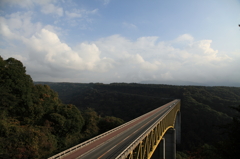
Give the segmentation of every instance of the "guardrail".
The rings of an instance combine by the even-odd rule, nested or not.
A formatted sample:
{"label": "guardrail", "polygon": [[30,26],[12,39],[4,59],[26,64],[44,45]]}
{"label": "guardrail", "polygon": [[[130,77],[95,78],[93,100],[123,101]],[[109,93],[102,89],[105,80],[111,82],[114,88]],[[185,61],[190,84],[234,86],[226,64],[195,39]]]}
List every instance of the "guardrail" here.
{"label": "guardrail", "polygon": [[[151,132],[156,128],[158,129],[156,134],[158,134],[158,137],[156,137],[153,139],[160,141],[168,129],[172,127],[173,129],[175,122],[176,116],[178,111],[180,111],[180,100],[174,104],[170,105],[171,109],[170,109],[160,118],[145,131],[135,140],[121,153],[116,157],[116,159],[120,159],[133,158],[134,153],[132,152],[140,151],[135,149],[138,147],[148,147],[142,144],[145,139],[145,142],[147,137],[152,135]],[[142,156],[139,158],[144,158],[150,154],[151,153],[152,156],[153,152],[148,152],[145,150],[141,152],[138,152],[139,156]],[[149,150],[151,149],[153,148],[149,148]],[[139,154],[141,153],[143,153],[144,154]],[[154,142],[156,143],[155,140]],[[153,151],[156,149],[152,150]],[[155,144],[154,146],[156,146]],[[138,158],[137,156],[136,158]],[[176,106],[173,106],[174,105]]]}
{"label": "guardrail", "polygon": [[[138,120],[143,117],[151,113],[157,109],[160,109],[158,108],[157,108],[153,110],[134,119],[126,123],[119,126],[104,133],[99,135],[84,142],[70,148],[55,155],[48,158],[49,159],[60,159],[80,149],[92,143],[93,142],[102,138],[109,134],[114,132],[128,125],[137,120]],[[171,101],[170,103],[172,103]]]}

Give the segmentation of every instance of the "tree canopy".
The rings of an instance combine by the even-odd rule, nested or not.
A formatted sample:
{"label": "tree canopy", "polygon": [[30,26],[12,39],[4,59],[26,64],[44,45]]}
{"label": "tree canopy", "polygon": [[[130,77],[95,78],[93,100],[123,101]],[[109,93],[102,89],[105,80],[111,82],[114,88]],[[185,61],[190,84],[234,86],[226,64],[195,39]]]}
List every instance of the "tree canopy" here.
{"label": "tree canopy", "polygon": [[34,84],[32,78],[26,73],[26,69],[21,62],[16,59],[12,58],[5,60],[0,56],[0,158],[26,159],[29,158],[45,158],[53,155],[63,150],[80,143],[80,142],[97,135],[104,130],[98,127],[105,123],[104,132],[123,123],[123,120],[113,117],[108,127],[108,122],[103,122],[106,117],[101,117],[92,109],[87,109],[82,112],[74,105],[70,104],[63,104],[59,98],[57,93],[51,89],[48,85],[43,84]]}
{"label": "tree canopy", "polygon": [[[30,76],[26,74],[26,70],[22,63],[14,58],[10,58],[5,60],[0,56],[0,158],[43,158],[69,146],[79,138],[76,134],[80,133],[84,124],[84,120],[80,112],[74,105],[68,104],[63,104],[59,99],[57,93],[50,89],[50,87],[46,85],[34,85],[34,84]],[[72,141],[67,141],[70,137],[71,135]]]}

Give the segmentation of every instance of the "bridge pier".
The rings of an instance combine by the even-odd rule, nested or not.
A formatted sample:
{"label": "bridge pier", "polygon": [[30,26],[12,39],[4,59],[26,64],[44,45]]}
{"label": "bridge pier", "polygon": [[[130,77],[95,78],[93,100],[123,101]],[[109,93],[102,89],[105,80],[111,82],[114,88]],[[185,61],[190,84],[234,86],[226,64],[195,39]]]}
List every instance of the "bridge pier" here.
{"label": "bridge pier", "polygon": [[165,159],[165,138],[162,138],[162,139],[156,149],[151,158],[152,159]]}
{"label": "bridge pier", "polygon": [[165,134],[159,144],[152,156],[151,159],[175,159],[176,157],[176,144],[180,144],[181,142],[181,114],[179,111],[177,114],[175,123],[174,128],[170,128]]}
{"label": "bridge pier", "polygon": [[155,151],[151,158],[152,159],[176,159],[176,130],[172,128],[170,128],[165,134]]}
{"label": "bridge pier", "polygon": [[181,112],[178,112],[176,117],[175,126],[174,126],[176,130],[176,140],[177,144],[180,144],[181,142]]}
{"label": "bridge pier", "polygon": [[168,130],[164,136],[166,140],[165,145],[165,155],[166,159],[176,159],[176,130],[172,128]]}
{"label": "bridge pier", "polygon": [[160,157],[158,158],[163,159],[165,159],[165,138],[162,138],[161,142],[160,143],[160,147],[159,145],[160,149]]}

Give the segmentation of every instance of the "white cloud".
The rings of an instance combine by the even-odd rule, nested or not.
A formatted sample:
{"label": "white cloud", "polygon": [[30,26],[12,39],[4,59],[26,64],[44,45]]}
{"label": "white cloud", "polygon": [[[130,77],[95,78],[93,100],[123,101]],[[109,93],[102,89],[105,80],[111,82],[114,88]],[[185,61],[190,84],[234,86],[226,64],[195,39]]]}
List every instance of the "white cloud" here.
{"label": "white cloud", "polygon": [[123,22],[123,27],[130,29],[136,29],[137,27],[137,26],[131,23]]}
{"label": "white cloud", "polygon": [[102,0],[104,4],[105,5],[109,4],[111,0]]}
{"label": "white cloud", "polygon": [[[215,50],[212,48],[211,47],[212,40],[200,40],[202,41],[197,41],[193,43],[187,47],[186,46],[186,50],[189,54],[192,59],[197,62],[200,63],[212,62],[217,61],[219,62],[224,61],[231,61],[232,59],[226,55],[222,56],[218,56],[218,50]],[[201,58],[202,60],[199,59]]]}
{"label": "white cloud", "polygon": [[57,3],[58,0],[40,0],[42,1],[37,0],[33,0],[34,2],[38,4],[43,5],[54,3]]}
{"label": "white cloud", "polygon": [[[194,39],[189,36],[181,36],[188,41],[189,41],[184,48],[178,48],[171,46],[172,42],[158,42],[158,37],[142,37],[138,39],[134,42],[127,39],[118,35],[114,35],[106,38],[101,39],[98,41],[96,43],[99,49],[105,54],[114,59],[119,63],[117,70],[122,69],[127,71],[120,76],[126,78],[128,73],[126,72],[133,72],[130,74],[135,74],[135,76],[130,76],[127,78],[133,77],[134,79],[139,76],[138,80],[151,79],[153,74],[155,80],[168,79],[179,79],[183,80],[189,77],[189,79],[197,81],[201,81],[205,77],[204,73],[207,69],[212,71],[216,70],[220,71],[225,65],[230,65],[232,59],[226,55],[219,55],[217,50],[211,49],[211,40],[192,41]],[[139,75],[139,70],[141,70],[141,78]],[[222,75],[219,71],[218,76]],[[131,79],[126,80],[131,82]],[[130,70],[126,70],[127,67]],[[122,75],[125,74],[126,76]]]}
{"label": "white cloud", "polygon": [[63,14],[63,9],[60,7],[55,6],[55,2],[56,3],[58,2],[55,0],[20,0],[22,1],[16,0],[2,0],[1,2],[0,0],[0,5],[6,5],[15,6],[19,6],[23,8],[31,9],[33,10],[35,6],[40,6],[41,8],[41,12],[45,14],[55,14],[59,16],[62,16]]}
{"label": "white cloud", "polygon": [[65,11],[65,14],[70,18],[86,18],[89,16],[87,15],[92,15],[97,13],[98,11],[98,9],[91,10],[79,9],[74,9],[70,11]]}
{"label": "white cloud", "polygon": [[[155,36],[141,37],[135,40],[130,40],[120,35],[114,35],[90,42],[82,42],[73,47],[67,43],[61,41],[58,32],[62,29],[55,26],[49,25],[44,26],[40,23],[32,23],[31,16],[31,12],[23,13],[18,12],[4,17],[0,17],[0,33],[3,38],[1,40],[5,42],[5,47],[0,49],[4,58],[12,56],[17,58],[23,61],[34,80],[44,80],[84,82],[140,82],[146,80],[185,80],[199,82],[206,81],[206,79],[213,80],[226,79],[225,75],[229,75],[229,70],[235,70],[235,67],[240,65],[236,62],[239,57],[237,52],[236,55],[228,56],[211,47],[212,40],[205,40],[195,41],[191,35],[187,34],[182,35],[172,41],[159,41],[159,38]],[[240,78],[240,74],[236,74],[235,78]],[[18,40],[18,44],[14,43]],[[83,12],[87,14],[87,11]]]}
{"label": "white cloud", "polygon": [[43,12],[45,14],[55,14],[59,16],[62,16],[63,14],[63,9],[61,7],[57,7],[53,4],[46,4],[45,6],[44,4],[41,10],[41,12]]}
{"label": "white cloud", "polygon": [[8,5],[8,4],[12,6],[16,5],[24,8],[28,8],[33,7],[33,3],[35,3],[31,0],[20,0],[22,1],[16,0],[1,0],[0,3],[0,5],[4,6],[2,5]]}
{"label": "white cloud", "polygon": [[92,20],[92,16],[97,14],[98,10],[98,9],[91,10],[81,9],[71,9],[73,10],[69,10],[65,11],[65,13],[66,17],[65,22],[69,23],[67,24],[73,27],[77,26],[79,30],[80,29],[84,29],[82,30],[89,29],[88,24],[88,23],[92,23],[93,19]]}
{"label": "white cloud", "polygon": [[[50,25],[43,26],[39,23],[35,23],[35,24],[31,22],[31,12],[23,13],[18,12],[7,16],[5,16],[9,18],[0,17],[0,33],[4,38],[5,44],[8,43],[8,48],[6,45],[6,49],[9,49],[8,54],[5,49],[2,50],[6,58],[7,54],[9,56],[20,57],[20,56],[30,63],[34,61],[40,64],[49,66],[50,69],[64,68],[69,69],[77,70],[100,71],[100,72],[105,71],[112,67],[113,60],[107,57],[100,58],[100,52],[98,48],[95,44],[91,43],[82,43],[73,49],[65,43],[61,42],[59,38],[59,33],[60,28]],[[22,49],[19,56],[15,55],[12,50],[16,51],[18,47],[22,47],[25,46],[25,49]],[[16,46],[12,40],[18,40],[18,44]],[[93,12],[87,12],[90,14]]]}
{"label": "white cloud", "polygon": [[15,39],[15,37],[16,39],[15,34],[13,34],[8,26],[5,21],[6,21],[5,18],[1,17],[0,18],[0,33],[1,35],[10,39]]}
{"label": "white cloud", "polygon": [[74,12],[71,12],[65,11],[65,13],[68,17],[73,18],[78,18],[82,17],[82,14]]}
{"label": "white cloud", "polygon": [[98,9],[94,9],[94,10],[89,11],[86,13],[91,14],[96,14],[98,11]]}
{"label": "white cloud", "polygon": [[187,34],[182,34],[184,35],[180,35],[178,38],[177,37],[175,41],[177,42],[188,41],[193,41],[194,39],[191,35]]}
{"label": "white cloud", "polygon": [[45,65],[49,65],[49,67],[63,69],[83,70],[94,71],[105,71],[111,67],[111,63],[112,63],[111,59],[107,58],[100,58],[100,52],[98,48],[95,44],[82,43],[74,49],[70,47],[65,43],[61,42],[56,34],[46,29],[42,29],[39,33],[37,33],[29,39],[24,41],[24,42],[30,51],[29,57],[30,57],[29,61],[36,61]]}
{"label": "white cloud", "polygon": [[14,6],[12,5],[19,6],[25,8],[34,7],[32,6],[36,4],[40,5],[44,5],[52,3],[56,3],[58,1],[54,0],[40,0],[42,1],[36,0],[20,0],[22,1],[18,0],[1,0],[0,3],[2,5],[10,5]]}
{"label": "white cloud", "polygon": [[60,28],[56,26],[51,25],[47,25],[43,27],[44,29],[49,30],[49,31],[54,33],[59,36],[65,34],[66,34],[65,31]]}
{"label": "white cloud", "polygon": [[[223,52],[221,48],[216,46],[216,40],[207,39],[197,40],[190,34],[183,34],[170,41],[160,41],[158,36],[146,36],[131,40],[126,37],[119,35],[113,35],[93,41],[75,41],[78,39],[82,39],[87,35],[95,34],[101,26],[104,19],[105,13],[98,13],[98,9],[94,9],[95,5],[88,3],[83,3],[88,7],[82,7],[81,2],[50,0],[0,0],[0,4],[2,8],[0,18],[0,48],[1,56],[6,58],[11,56],[23,61],[34,80],[72,81],[83,82],[95,81],[96,82],[139,82],[145,80],[186,80],[199,82],[209,80],[226,80],[239,81],[240,75],[238,72],[240,56],[239,49],[234,53],[228,52]],[[122,27],[133,31],[139,29],[136,24],[126,21],[122,21]],[[99,0],[105,5],[109,4],[112,0]],[[93,16],[99,16],[99,20],[95,22]],[[93,28],[89,27],[89,23],[96,24]],[[75,25],[78,30],[73,30],[76,28],[68,28]],[[79,29],[90,29],[85,32]],[[78,35],[72,36],[72,32]],[[106,9],[106,6],[100,9]],[[89,39],[96,37],[94,36]]]}
{"label": "white cloud", "polygon": [[173,78],[171,74],[172,73],[167,72],[165,73],[164,73],[160,75],[161,79],[166,80],[173,80]]}
{"label": "white cloud", "polygon": [[6,16],[6,18],[4,17],[0,17],[1,27],[1,31],[0,31],[2,35],[9,38],[20,39],[24,37],[28,37],[32,36],[35,32],[40,30],[42,28],[42,24],[41,23],[37,23],[33,24],[31,21],[31,12],[21,13],[22,12],[17,12]]}

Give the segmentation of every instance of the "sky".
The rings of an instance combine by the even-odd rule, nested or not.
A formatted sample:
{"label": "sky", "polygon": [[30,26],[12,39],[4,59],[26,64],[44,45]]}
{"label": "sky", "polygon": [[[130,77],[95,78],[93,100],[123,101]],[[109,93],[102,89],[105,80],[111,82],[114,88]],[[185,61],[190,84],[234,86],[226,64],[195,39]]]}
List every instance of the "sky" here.
{"label": "sky", "polygon": [[240,86],[240,26],[240,0],[133,0],[20,0],[0,0],[0,55],[5,59],[12,57],[21,61],[26,67],[27,72],[34,81],[65,82],[88,83],[92,82],[109,83],[117,82],[136,83],[148,83],[194,85],[205,85]]}

